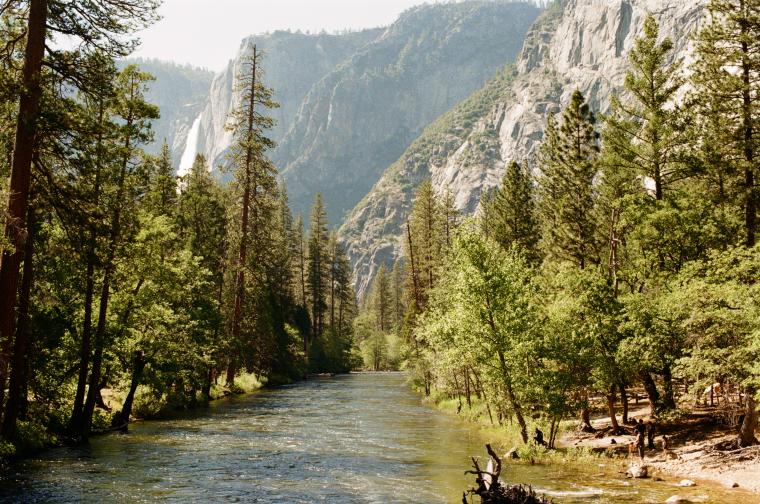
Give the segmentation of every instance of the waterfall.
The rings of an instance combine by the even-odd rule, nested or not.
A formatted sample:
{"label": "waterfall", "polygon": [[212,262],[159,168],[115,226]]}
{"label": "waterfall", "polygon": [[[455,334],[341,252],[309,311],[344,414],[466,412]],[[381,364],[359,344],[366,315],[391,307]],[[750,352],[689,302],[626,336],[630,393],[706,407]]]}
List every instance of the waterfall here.
{"label": "waterfall", "polygon": [[181,159],[178,171],[178,176],[184,176],[189,172],[194,162],[197,151],[198,140],[200,131],[201,114],[200,113],[194,121],[188,134],[186,145],[183,153]]}

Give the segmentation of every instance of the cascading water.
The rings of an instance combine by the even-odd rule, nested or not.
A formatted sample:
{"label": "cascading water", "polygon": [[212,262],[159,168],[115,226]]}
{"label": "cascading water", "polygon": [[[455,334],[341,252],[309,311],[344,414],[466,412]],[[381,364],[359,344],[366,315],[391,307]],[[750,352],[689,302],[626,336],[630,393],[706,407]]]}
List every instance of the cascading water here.
{"label": "cascading water", "polygon": [[201,114],[199,114],[194,121],[188,134],[187,141],[181,159],[178,171],[178,176],[185,176],[190,170],[196,157],[197,151],[198,141],[200,130]]}

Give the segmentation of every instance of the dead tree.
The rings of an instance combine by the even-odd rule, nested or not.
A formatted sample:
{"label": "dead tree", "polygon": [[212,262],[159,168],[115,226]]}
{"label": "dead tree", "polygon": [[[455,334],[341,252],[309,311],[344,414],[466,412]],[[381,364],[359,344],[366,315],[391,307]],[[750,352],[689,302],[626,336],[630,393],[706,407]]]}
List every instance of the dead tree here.
{"label": "dead tree", "polygon": [[477,487],[463,493],[462,504],[468,504],[468,496],[478,495],[482,504],[551,504],[551,501],[542,496],[537,496],[530,486],[504,484],[499,480],[503,463],[488,443],[486,447],[490,458],[486,470],[481,470],[476,458],[472,458],[474,470],[466,471],[465,474],[475,474]]}

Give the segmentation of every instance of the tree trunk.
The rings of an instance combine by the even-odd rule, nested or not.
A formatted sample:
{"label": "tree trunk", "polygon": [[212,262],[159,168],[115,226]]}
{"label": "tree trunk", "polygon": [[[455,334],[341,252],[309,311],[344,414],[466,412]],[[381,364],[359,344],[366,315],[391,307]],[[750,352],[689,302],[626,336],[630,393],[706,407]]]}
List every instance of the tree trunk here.
{"label": "tree trunk", "polygon": [[139,384],[144,369],[146,364],[144,352],[138,350],[134,352],[133,363],[133,369],[130,388],[125,400],[121,411],[113,419],[112,425],[126,432],[127,431],[135,394]]}
{"label": "tree trunk", "polygon": [[214,381],[214,370],[213,365],[209,365],[207,374],[202,391],[202,394],[206,402],[209,402],[211,399],[210,392],[212,385]]}
{"label": "tree trunk", "polygon": [[520,431],[521,437],[524,443],[528,444],[528,438],[527,425],[524,419],[521,406],[517,400],[512,387],[511,381],[509,378],[505,358],[503,352],[499,349],[498,354],[503,375],[504,375],[506,392],[507,392],[507,397],[520,427]]}
{"label": "tree trunk", "polygon": [[622,422],[624,425],[628,423],[629,406],[627,393],[625,385],[622,383],[620,383],[619,386],[622,408]]}
{"label": "tree trunk", "polygon": [[642,381],[650,403],[650,414],[655,415],[659,407],[660,396],[653,378],[650,373],[646,372],[642,376]]}
{"label": "tree trunk", "polygon": [[[751,58],[749,46],[746,39],[748,35],[749,23],[745,20],[741,25],[742,78],[743,84],[742,89],[743,101],[742,105],[743,129],[743,147],[745,162],[745,181],[746,201],[745,210],[746,246],[750,248],[754,246],[756,241],[756,197],[754,187],[754,128],[756,119],[753,115],[753,108],[752,91],[753,85],[751,73]],[[745,11],[738,16],[750,16]]]}
{"label": "tree trunk", "polygon": [[471,399],[471,395],[470,378],[469,368],[464,368],[464,382],[465,388],[466,400],[468,407],[468,409],[472,409]]}
{"label": "tree trunk", "polygon": [[590,409],[588,406],[584,406],[581,410],[580,415],[580,423],[578,427],[580,431],[587,432],[595,432],[596,429],[591,425],[590,416]]}
{"label": "tree trunk", "polygon": [[19,274],[26,238],[26,221],[31,180],[32,161],[36,153],[36,145],[41,96],[41,71],[45,48],[48,4],[47,0],[30,0],[29,5],[29,13],[27,23],[27,35],[24,59],[23,77],[16,128],[4,235],[12,247],[3,251],[0,263],[0,416],[2,418],[5,386],[14,331]]}
{"label": "tree trunk", "polygon": [[619,435],[620,431],[619,425],[616,417],[616,413],[615,404],[616,396],[615,391],[616,387],[613,385],[611,385],[607,397],[608,412],[610,417],[612,432],[613,435]]}
{"label": "tree trunk", "polygon": [[746,395],[744,419],[741,425],[738,441],[738,446],[743,447],[752,446],[758,443],[755,433],[758,422],[757,404],[755,398],[755,390],[751,389],[748,389]]}
{"label": "tree trunk", "polygon": [[671,367],[667,364],[663,370],[663,389],[664,393],[661,405],[663,409],[672,410],[676,409],[676,405],[673,384]]}
{"label": "tree trunk", "polygon": [[456,374],[456,370],[452,371],[452,376],[453,376],[456,389],[457,396],[458,402],[458,409],[457,413],[461,412],[462,404],[462,400],[461,395],[460,388]]}
{"label": "tree trunk", "polygon": [[70,421],[69,428],[72,433],[77,433],[81,431],[81,425],[89,365],[91,354],[92,310],[94,292],[94,248],[96,238],[93,231],[91,235],[90,249],[87,261],[85,287],[84,317],[82,334],[82,338],[80,344],[80,358],[78,379],[72,414]]}
{"label": "tree trunk", "polygon": [[[105,344],[105,337],[108,307],[110,296],[110,285],[113,266],[112,261],[108,261],[112,264],[107,264],[101,291],[98,321],[94,342],[94,352],[86,399],[84,404],[81,424],[77,432],[82,440],[86,440],[89,436],[91,428],[94,410],[100,391],[102,368],[102,361]],[[115,243],[110,244],[115,248]]]}
{"label": "tree trunk", "polygon": [[25,381],[30,341],[29,321],[30,297],[33,279],[33,265],[35,228],[34,213],[31,204],[28,211],[29,234],[26,240],[22,283],[19,304],[18,322],[14,344],[12,366],[10,376],[8,397],[2,427],[2,436],[7,439],[15,439],[16,429],[16,422],[23,405],[26,401],[26,385]]}

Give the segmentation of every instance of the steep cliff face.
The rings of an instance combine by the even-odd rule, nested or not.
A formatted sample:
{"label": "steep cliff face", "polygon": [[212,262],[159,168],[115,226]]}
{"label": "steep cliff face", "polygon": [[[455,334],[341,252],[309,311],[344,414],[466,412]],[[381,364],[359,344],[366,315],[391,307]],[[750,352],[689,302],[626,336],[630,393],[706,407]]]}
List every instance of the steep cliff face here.
{"label": "steep cliff face", "polygon": [[462,3],[425,6],[408,10],[378,37],[320,80],[309,92],[292,127],[273,154],[274,161],[282,168],[294,211],[307,213],[315,192],[322,191],[330,218],[338,220],[364,196],[388,166],[397,159],[430,122],[481,86],[502,66],[517,56],[526,32],[540,11],[533,4],[498,1],[471,1]]}
{"label": "steep cliff face", "polygon": [[130,59],[123,62],[122,65],[133,63],[154,76],[156,80],[151,83],[145,98],[150,102],[160,107],[161,118],[153,122],[154,142],[148,146],[147,151],[154,154],[158,153],[165,139],[171,150],[174,166],[178,165],[186,145],[194,120],[206,105],[210,86],[214,76],[213,72],[186,65],[182,65],[151,59]]}
{"label": "steep cliff face", "polygon": [[238,101],[239,94],[235,92],[235,80],[241,69],[241,57],[249,52],[254,43],[264,53],[265,84],[275,90],[274,98],[282,105],[270,114],[278,121],[271,134],[272,139],[280,143],[295,121],[304,98],[311,88],[327,74],[382,32],[379,28],[337,35],[324,34],[314,35],[282,31],[249,37],[242,42],[238,55],[230,61],[226,69],[215,77],[211,85],[208,99],[200,116],[199,131],[196,145],[190,145],[191,149],[202,153],[217,166],[224,163],[224,154],[231,143],[231,134],[225,128],[231,111]]}
{"label": "steep cliff face", "polygon": [[[676,58],[688,57],[692,49],[691,39],[701,17],[702,4],[701,0],[565,0],[562,5],[556,4],[545,11],[530,30],[515,68],[505,86],[501,76],[437,121],[388,169],[380,180],[350,214],[341,229],[341,237],[348,245],[350,258],[356,268],[357,289],[363,292],[380,263],[389,261],[401,253],[401,226],[409,212],[414,188],[423,178],[430,177],[438,190],[448,188],[454,193],[458,207],[465,213],[474,213],[482,192],[498,184],[506,162],[511,159],[531,159],[541,141],[547,116],[564,106],[575,89],[583,91],[596,110],[607,111],[612,94],[620,92],[628,68],[626,57],[648,14],[653,13],[661,23],[661,34],[674,40]],[[469,102],[474,99],[481,104],[475,110]],[[456,120],[456,116],[466,116],[466,121]]]}

